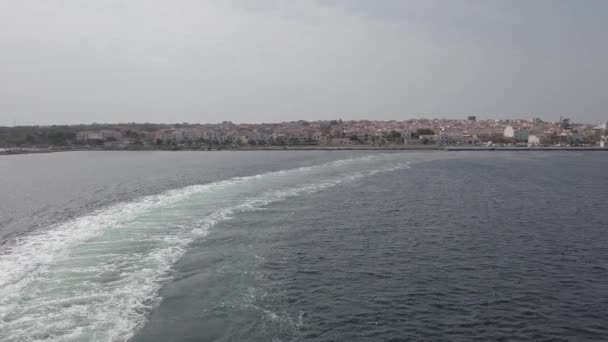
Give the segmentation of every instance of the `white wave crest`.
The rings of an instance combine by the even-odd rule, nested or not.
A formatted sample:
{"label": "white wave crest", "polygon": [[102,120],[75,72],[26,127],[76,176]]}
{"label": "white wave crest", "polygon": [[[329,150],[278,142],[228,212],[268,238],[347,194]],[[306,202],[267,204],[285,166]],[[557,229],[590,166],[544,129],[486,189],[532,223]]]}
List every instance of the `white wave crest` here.
{"label": "white wave crest", "polygon": [[[231,179],[209,184],[186,187],[127,203],[122,203],[74,220],[57,225],[39,233],[23,237],[0,255],[0,341],[124,341],[131,337],[160,299],[158,293],[172,266],[186,251],[188,245],[208,232],[211,227],[239,213],[262,209],[269,204],[293,197],[312,193],[364,177],[408,167],[407,162],[393,163],[379,169],[378,162],[388,160],[367,157],[338,161],[319,165]],[[357,164],[358,172],[344,172],[347,164]]]}

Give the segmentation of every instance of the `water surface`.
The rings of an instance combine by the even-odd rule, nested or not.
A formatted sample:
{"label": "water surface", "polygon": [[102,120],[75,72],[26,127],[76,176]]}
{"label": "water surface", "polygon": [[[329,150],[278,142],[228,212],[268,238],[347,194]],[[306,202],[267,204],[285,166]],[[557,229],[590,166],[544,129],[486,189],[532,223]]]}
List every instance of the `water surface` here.
{"label": "water surface", "polygon": [[601,153],[379,152],[274,152],[169,153],[105,152],[0,157],[1,188],[0,229],[5,242],[0,257],[0,341],[190,341],[233,340],[264,341],[408,340],[417,341],[558,340],[597,341],[607,339],[608,295],[608,206],[604,203],[608,157]]}

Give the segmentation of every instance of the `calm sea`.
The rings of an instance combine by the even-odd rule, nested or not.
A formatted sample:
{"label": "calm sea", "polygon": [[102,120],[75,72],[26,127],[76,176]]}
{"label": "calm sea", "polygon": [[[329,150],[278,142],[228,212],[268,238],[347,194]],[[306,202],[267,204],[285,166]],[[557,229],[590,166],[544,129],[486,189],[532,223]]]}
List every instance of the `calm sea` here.
{"label": "calm sea", "polygon": [[368,152],[278,151],[274,152],[77,152],[0,157],[0,341],[478,341],[608,341],[608,152]]}

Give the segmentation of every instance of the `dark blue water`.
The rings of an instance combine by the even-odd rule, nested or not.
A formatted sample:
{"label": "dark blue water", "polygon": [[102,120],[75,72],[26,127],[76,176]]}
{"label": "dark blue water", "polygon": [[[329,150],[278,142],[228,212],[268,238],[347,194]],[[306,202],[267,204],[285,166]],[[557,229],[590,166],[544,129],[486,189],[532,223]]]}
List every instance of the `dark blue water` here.
{"label": "dark blue water", "polygon": [[[195,154],[159,154],[154,159],[155,164],[167,158],[189,170],[168,168],[156,173],[156,182],[133,182],[124,174],[124,183],[143,194],[107,202],[96,200],[100,208],[81,211],[69,222],[48,213],[44,219],[58,222],[19,236],[19,242],[7,242],[0,264],[6,270],[0,278],[0,340],[108,341],[130,339],[134,341],[474,341],[603,341],[608,339],[608,208],[606,201],[608,155],[601,153],[498,153],[494,152],[404,153],[326,153],[215,154],[216,163],[201,163]],[[227,163],[233,174],[223,176],[213,172]],[[184,178],[179,186],[166,185],[178,174]],[[148,155],[131,158],[149,166]],[[130,171],[133,161],[120,159],[123,168]],[[27,275],[13,269],[28,269]]]}

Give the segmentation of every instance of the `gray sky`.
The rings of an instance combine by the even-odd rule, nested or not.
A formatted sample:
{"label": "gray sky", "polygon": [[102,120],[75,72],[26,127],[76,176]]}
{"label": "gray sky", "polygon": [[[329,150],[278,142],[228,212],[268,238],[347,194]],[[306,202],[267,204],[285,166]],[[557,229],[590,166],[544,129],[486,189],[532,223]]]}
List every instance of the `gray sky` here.
{"label": "gray sky", "polygon": [[578,121],[597,122],[608,118],[608,1],[600,0],[410,0],[95,0],[0,0],[0,125],[29,124],[111,122],[218,122],[226,119],[238,122],[263,122],[304,119],[404,119],[416,117],[461,118],[472,113],[481,118],[540,117],[553,120],[566,113]]}

